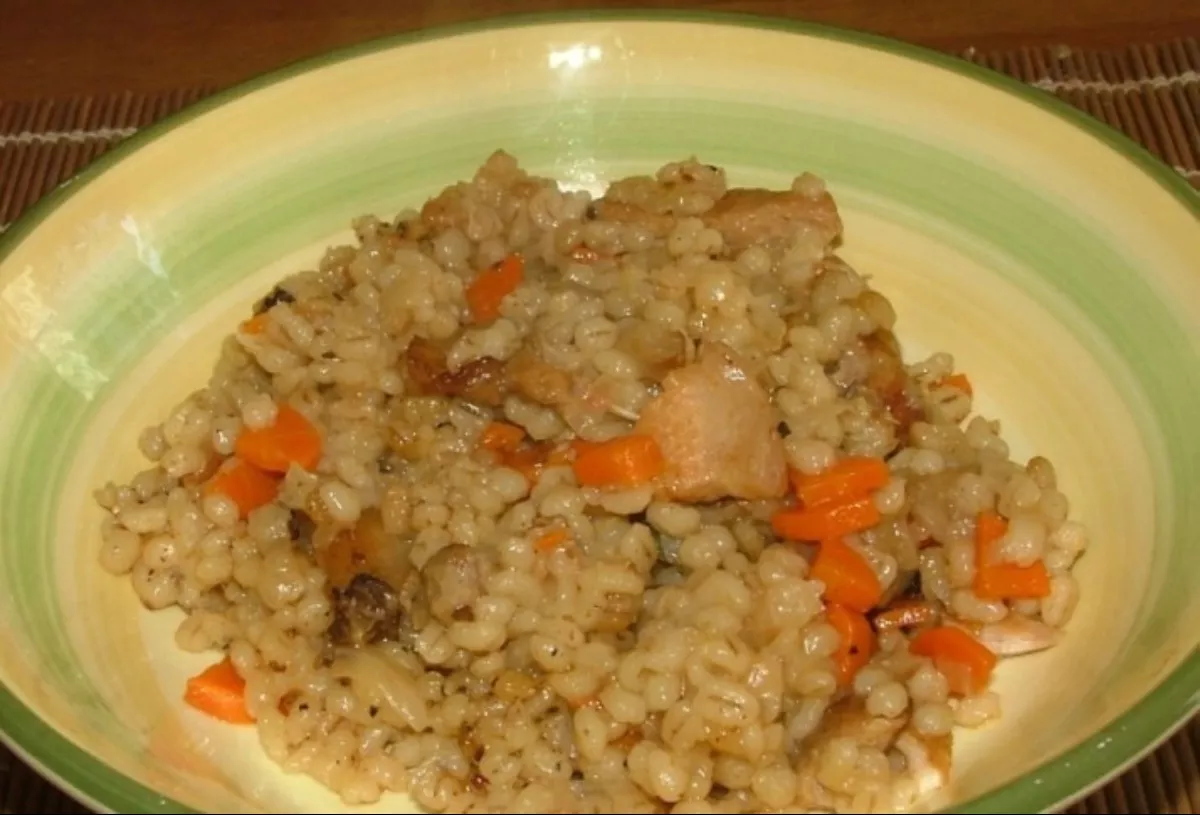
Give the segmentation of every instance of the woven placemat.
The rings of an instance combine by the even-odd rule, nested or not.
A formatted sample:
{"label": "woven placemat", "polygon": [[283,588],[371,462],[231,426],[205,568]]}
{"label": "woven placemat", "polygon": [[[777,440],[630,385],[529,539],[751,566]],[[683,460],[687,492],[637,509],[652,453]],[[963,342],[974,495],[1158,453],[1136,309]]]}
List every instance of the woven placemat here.
{"label": "woven placemat", "polygon": [[[987,53],[970,50],[962,56],[981,65],[1006,73],[1067,101],[1140,142],[1200,190],[1200,41],[1190,38],[1155,46],[1139,45],[1116,51],[1080,51],[1064,47]],[[0,232],[35,202],[114,145],[145,126],[209,94],[212,88],[191,88],[153,95],[129,94],[16,103],[0,101]],[[1191,723],[1138,766],[1067,811],[1071,813],[1200,813],[1200,718]],[[90,813],[56,789],[0,746],[0,813]]]}

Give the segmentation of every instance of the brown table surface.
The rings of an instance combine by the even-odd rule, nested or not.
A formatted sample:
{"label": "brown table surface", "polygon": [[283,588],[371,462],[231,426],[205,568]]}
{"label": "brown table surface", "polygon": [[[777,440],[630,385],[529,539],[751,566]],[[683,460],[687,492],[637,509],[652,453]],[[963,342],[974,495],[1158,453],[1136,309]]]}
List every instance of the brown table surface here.
{"label": "brown table surface", "polygon": [[[215,90],[304,57],[387,34],[511,13],[635,7],[637,3],[594,0],[193,0],[0,0],[0,233],[31,204],[129,134]],[[690,9],[771,14],[865,30],[959,54],[1059,96],[1138,141],[1200,189],[1200,0],[895,0],[693,0]],[[1200,813],[1200,720],[1196,720],[1135,768],[1070,809],[1071,813]],[[85,812],[0,747],[0,814]],[[683,8],[685,3],[651,0],[640,7]]]}
{"label": "brown table surface", "polygon": [[866,30],[946,50],[959,51],[971,47],[986,51],[1026,46],[1067,44],[1076,47],[1108,47],[1200,35],[1200,0],[820,0],[648,0],[642,4],[625,0],[307,0],[5,0],[0,5],[0,98],[32,98],[128,90],[142,92],[192,86],[224,86],[270,68],[335,47],[390,33],[514,12],[537,12],[591,8],[682,7],[718,11],[774,14]]}

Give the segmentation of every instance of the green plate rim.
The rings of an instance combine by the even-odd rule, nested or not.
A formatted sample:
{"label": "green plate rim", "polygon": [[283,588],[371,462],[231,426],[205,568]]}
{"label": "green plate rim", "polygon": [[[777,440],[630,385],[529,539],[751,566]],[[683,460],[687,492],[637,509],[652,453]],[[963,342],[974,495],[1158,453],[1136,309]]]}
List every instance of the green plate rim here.
{"label": "green plate rim", "polygon": [[[330,65],[398,47],[497,29],[604,22],[648,22],[738,27],[808,36],[889,53],[975,80],[1041,108],[1094,137],[1139,168],[1187,210],[1200,218],[1200,196],[1181,175],[1124,134],[1048,93],[1020,81],[952,55],[879,35],[825,24],[764,15],[728,12],[639,9],[635,10],[588,10],[502,15],[388,35],[299,60],[217,92],[133,134],[28,209],[0,237],[0,264],[49,215],[87,184],[147,144],[214,109],[262,89]],[[1143,699],[1084,742],[1048,760],[1003,787],[958,805],[954,811],[966,813],[1041,812],[1076,801],[1156,748],[1200,710],[1200,651],[1195,647],[1179,666]],[[101,812],[154,813],[197,813],[113,769],[52,729],[0,682],[0,739],[17,755],[74,798]],[[1091,779],[1082,787],[1069,780],[1082,776]]]}

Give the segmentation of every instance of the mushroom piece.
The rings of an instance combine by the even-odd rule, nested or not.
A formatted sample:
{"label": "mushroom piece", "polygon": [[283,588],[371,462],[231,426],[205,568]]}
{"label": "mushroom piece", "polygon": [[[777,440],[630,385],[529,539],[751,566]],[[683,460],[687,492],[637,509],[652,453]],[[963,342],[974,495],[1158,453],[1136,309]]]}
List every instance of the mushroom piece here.
{"label": "mushroom piece", "polygon": [[370,574],[361,573],[352,578],[346,588],[333,588],[334,617],[327,634],[333,645],[345,647],[357,647],[399,639],[404,621],[404,613],[400,595],[387,582]]}
{"label": "mushroom piece", "polygon": [[982,625],[964,626],[984,645],[999,657],[1014,657],[1045,650],[1057,644],[1061,636],[1061,632],[1045,623],[1014,612],[998,622]]}

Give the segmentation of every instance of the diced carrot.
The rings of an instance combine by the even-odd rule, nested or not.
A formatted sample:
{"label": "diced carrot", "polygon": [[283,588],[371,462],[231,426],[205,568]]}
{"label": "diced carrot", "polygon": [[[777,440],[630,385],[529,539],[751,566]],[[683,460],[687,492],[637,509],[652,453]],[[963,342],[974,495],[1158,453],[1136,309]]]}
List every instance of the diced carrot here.
{"label": "diced carrot", "polygon": [[837,604],[830,604],[826,610],[826,618],[830,625],[838,632],[840,639],[838,648],[832,655],[839,684],[846,685],[850,683],[858,672],[870,661],[875,649],[875,636],[865,616],[853,610]]}
{"label": "diced carrot", "polygon": [[976,526],[975,537],[977,549],[988,556],[979,562],[990,565],[995,558],[992,552],[995,543],[999,541],[1008,531],[1008,521],[996,511],[987,510],[980,513],[976,520]]}
{"label": "diced carrot", "polygon": [[474,322],[485,323],[495,320],[499,315],[502,301],[521,284],[524,278],[524,263],[522,257],[514,254],[480,273],[466,290],[465,297]]}
{"label": "diced carrot", "polygon": [[986,689],[998,659],[994,653],[964,630],[949,625],[924,630],[917,634],[910,644],[910,652],[918,656],[928,657],[946,678],[952,693],[964,696],[978,694]]}
{"label": "diced carrot", "polygon": [[278,493],[279,483],[277,478],[244,461],[236,460],[219,470],[205,486],[205,491],[210,494],[221,494],[232,500],[237,506],[243,519],[256,509],[274,501]]}
{"label": "diced carrot", "polygon": [[570,536],[566,530],[560,528],[556,528],[548,531],[540,536],[535,542],[535,547],[539,552],[548,553],[558,548],[570,540]]}
{"label": "diced carrot", "polygon": [[956,373],[948,376],[941,380],[939,384],[952,387],[964,393],[968,396],[973,396],[973,388],[969,379],[964,373]]}
{"label": "diced carrot", "polygon": [[997,600],[1038,599],[1046,597],[1051,593],[1051,583],[1049,573],[1043,562],[1038,561],[1029,566],[1022,566],[1014,564],[999,564],[977,569],[973,588],[975,595],[982,599]]}
{"label": "diced carrot", "polygon": [[203,713],[225,722],[233,724],[252,724],[255,720],[247,709],[245,695],[246,684],[234,667],[230,659],[227,657],[222,661],[211,666],[187,681],[184,696],[185,702]]}
{"label": "diced carrot", "polygon": [[939,615],[936,607],[928,602],[920,600],[906,600],[897,602],[876,614],[873,620],[875,629],[880,632],[920,626],[925,626],[937,621]]}
{"label": "diced carrot", "polygon": [[235,451],[239,457],[266,471],[286,473],[293,464],[306,470],[314,470],[321,459],[323,442],[320,432],[309,420],[293,407],[284,404],[279,406],[275,422],[270,426],[259,429],[246,429],[239,434],[235,446]]}
{"label": "diced carrot", "polygon": [[494,421],[487,425],[481,435],[480,445],[486,449],[498,452],[504,452],[516,450],[525,439],[525,431],[518,426],[505,422]]}
{"label": "diced carrot", "polygon": [[856,551],[840,538],[831,538],[821,542],[814,562],[810,571],[810,577],[821,581],[825,586],[824,596],[827,602],[864,614],[878,604],[882,596],[882,587],[870,564]]}
{"label": "diced carrot", "polygon": [[665,471],[665,459],[656,441],[648,435],[631,434],[587,447],[577,454],[573,469],[578,483],[583,486],[600,487],[632,487],[649,483]]}
{"label": "diced carrot", "polygon": [[584,453],[597,447],[599,443],[577,438],[569,442],[568,449],[577,458]]}
{"label": "diced carrot", "polygon": [[856,456],[842,459],[818,475],[807,475],[792,470],[791,479],[795,492],[804,507],[809,508],[865,497],[886,485],[889,479],[889,469],[882,458]]}
{"label": "diced carrot", "polygon": [[777,535],[788,540],[801,541],[820,541],[837,538],[868,529],[880,521],[881,516],[870,496],[860,499],[811,507],[795,507],[782,510],[772,517],[772,526]]}
{"label": "diced carrot", "polygon": [[1007,519],[991,510],[980,513],[976,522],[976,570],[972,588],[975,594],[982,599],[997,600],[1036,599],[1048,596],[1051,590],[1050,576],[1043,562],[1039,561],[1029,566],[997,562],[995,549],[998,541],[1007,533],[1008,526]]}
{"label": "diced carrot", "polygon": [[243,322],[240,327],[241,333],[253,336],[259,335],[265,332],[269,326],[271,319],[267,313],[263,312]]}

